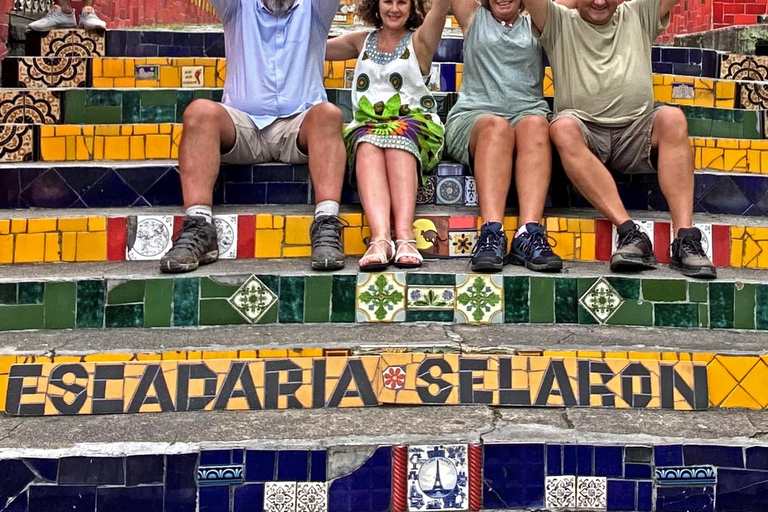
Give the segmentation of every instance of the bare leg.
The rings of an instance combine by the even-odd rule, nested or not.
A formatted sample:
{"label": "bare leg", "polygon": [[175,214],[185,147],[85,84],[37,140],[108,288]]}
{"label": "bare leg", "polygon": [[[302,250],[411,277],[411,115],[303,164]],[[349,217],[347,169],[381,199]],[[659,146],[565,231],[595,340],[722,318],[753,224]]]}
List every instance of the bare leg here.
{"label": "bare leg", "polygon": [[72,10],[71,0],[54,0],[54,3],[60,6],[63,12],[67,14],[71,13],[73,9]]}
{"label": "bare leg", "polygon": [[481,214],[484,221],[503,221],[506,199],[511,181],[513,152],[515,145],[515,133],[507,120],[499,116],[487,115],[479,118],[473,127],[470,137],[470,154],[473,158],[473,166],[476,183]]}
{"label": "bare leg", "polygon": [[[415,238],[413,226],[418,182],[417,162],[414,156],[407,151],[396,149],[386,149],[385,152],[387,173],[394,220],[395,238],[402,240],[414,240]],[[404,264],[417,264],[421,261],[413,257],[404,256],[399,261]]]}
{"label": "bare leg", "polygon": [[331,103],[326,102],[311,107],[303,121],[298,138],[298,146],[301,151],[309,155],[309,167],[317,203],[326,200],[340,201],[346,162],[346,151],[342,136],[342,127],[343,117],[340,109]]}
{"label": "bare leg", "polygon": [[542,218],[548,190],[551,178],[552,156],[549,135],[549,126],[547,120],[539,116],[531,115],[523,118],[515,127],[516,156],[515,161],[515,181],[518,195],[519,209],[519,226],[531,222],[538,223]]}
{"label": "bare leg", "polygon": [[661,190],[668,203],[675,233],[681,228],[690,228],[692,224],[692,217],[694,189],[694,162],[692,149],[689,143],[686,117],[680,109],[672,107],[668,107],[661,110],[655,117],[652,132],[652,147],[658,151],[658,177]]}
{"label": "bare leg", "polygon": [[[92,8],[96,0],[83,0],[82,5],[84,7],[91,6]],[[64,1],[66,0],[61,0]]]}
{"label": "bare leg", "polygon": [[182,138],[179,150],[179,164],[185,208],[195,205],[212,205],[212,196],[221,161],[220,155],[227,152],[234,146],[236,139],[236,130],[231,118],[225,109],[216,102],[201,99],[195,101],[188,106],[184,113]]}
{"label": "bare leg", "polygon": [[571,181],[581,194],[610,221],[617,227],[630,218],[619,196],[615,182],[609,171],[589,149],[585,142],[579,125],[571,119],[563,118],[553,123],[550,127],[550,137],[557,148],[566,173]]}
{"label": "bare leg", "polygon": [[[356,174],[359,193],[366,217],[371,230],[371,241],[386,240],[391,240],[391,232],[390,219],[391,205],[389,187],[387,180],[387,163],[385,155],[385,150],[364,142],[358,145],[356,156]],[[374,256],[360,259],[360,265],[363,266],[377,260]],[[384,248],[383,243],[378,249]]]}

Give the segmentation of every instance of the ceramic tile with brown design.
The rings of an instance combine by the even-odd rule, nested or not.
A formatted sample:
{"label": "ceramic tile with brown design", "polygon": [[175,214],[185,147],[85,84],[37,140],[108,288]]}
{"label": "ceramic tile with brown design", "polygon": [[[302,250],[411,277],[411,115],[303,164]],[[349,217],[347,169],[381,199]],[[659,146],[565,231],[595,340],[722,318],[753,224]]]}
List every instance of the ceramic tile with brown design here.
{"label": "ceramic tile with brown design", "polygon": [[34,129],[33,125],[17,124],[5,124],[0,126],[0,162],[20,162],[32,160],[33,156],[33,151]]}
{"label": "ceramic tile with brown design", "polygon": [[86,85],[87,79],[87,69],[88,59],[80,57],[26,57],[17,59],[18,65],[18,86],[33,89],[44,89],[56,87],[81,87]]}
{"label": "ceramic tile with brown design", "polygon": [[425,258],[441,258],[450,256],[449,245],[448,224],[449,216],[417,216],[413,223],[416,242],[416,247]]}

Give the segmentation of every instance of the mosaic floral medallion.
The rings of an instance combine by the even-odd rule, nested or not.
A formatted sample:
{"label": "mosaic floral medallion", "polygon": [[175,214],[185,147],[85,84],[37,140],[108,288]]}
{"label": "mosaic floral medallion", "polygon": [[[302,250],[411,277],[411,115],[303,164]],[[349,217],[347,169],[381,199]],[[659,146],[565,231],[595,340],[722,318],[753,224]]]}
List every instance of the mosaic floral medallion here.
{"label": "mosaic floral medallion", "polygon": [[473,249],[477,239],[477,231],[451,231],[449,234],[449,254],[453,257],[469,257]]}
{"label": "mosaic floral medallion", "polygon": [[545,505],[547,509],[574,507],[576,506],[576,476],[549,476],[545,478]]}
{"label": "mosaic floral medallion", "polygon": [[768,79],[768,68],[765,59],[749,55],[729,54],[722,59],[720,69],[720,78],[737,80],[758,81],[764,81]]}
{"label": "mosaic floral medallion", "polygon": [[457,274],[456,303],[454,321],[458,323],[486,324],[503,322],[503,279],[502,275]]}
{"label": "mosaic floral medallion", "polygon": [[745,109],[756,110],[763,110],[768,109],[768,88],[766,84],[758,83],[743,83],[739,85],[740,95],[740,107]]}
{"label": "mosaic floral medallion", "polygon": [[33,156],[33,126],[21,124],[7,124],[0,126],[0,162],[21,162],[31,160]]}
{"label": "mosaic floral medallion", "polygon": [[80,57],[27,57],[18,59],[18,78],[19,86],[35,89],[40,89],[58,87],[81,87],[86,81],[86,71],[87,59]]}
{"label": "mosaic floral medallion", "polygon": [[579,299],[579,303],[601,324],[606,322],[619,308],[624,301],[617,291],[602,277],[595,282],[583,296]]}
{"label": "mosaic floral medallion", "polygon": [[462,204],[464,199],[464,181],[462,176],[438,176],[436,184],[436,204],[449,205]]}
{"label": "mosaic floral medallion", "polygon": [[55,124],[60,122],[61,118],[61,101],[60,92],[42,90],[25,92],[24,112],[24,122],[35,124]]}
{"label": "mosaic floral medallion", "polygon": [[578,477],[576,483],[576,508],[603,510],[607,508],[607,479],[604,477]]}
{"label": "mosaic floral medallion", "polygon": [[227,465],[225,466],[202,466],[197,469],[197,478],[199,486],[224,485],[243,483],[243,465]]}
{"label": "mosaic floral medallion", "polygon": [[218,215],[214,216],[214,222],[217,232],[219,255],[219,259],[235,259],[237,255],[238,219],[238,215],[234,214],[232,215]]}
{"label": "mosaic floral medallion", "polygon": [[328,506],[328,492],[326,483],[322,482],[298,482],[296,485],[296,512],[327,512]]}
{"label": "mosaic floral medallion", "polygon": [[408,511],[437,510],[468,510],[469,503],[468,496],[468,480],[467,445],[416,445],[408,447],[408,479],[407,483],[408,495]]}
{"label": "mosaic floral medallion", "polygon": [[435,310],[453,310],[455,303],[455,288],[452,286],[408,286],[407,305],[408,309]]}
{"label": "mosaic floral medallion", "polygon": [[405,367],[399,366],[388,366],[382,373],[383,384],[385,388],[392,390],[399,390],[405,388],[406,372]]}
{"label": "mosaic floral medallion", "polygon": [[424,183],[420,184],[417,189],[417,193],[416,204],[434,204],[435,200],[435,184],[436,176],[428,176]]}
{"label": "mosaic floral medallion", "polygon": [[465,206],[478,206],[478,199],[476,183],[474,176],[464,176],[464,202]]}
{"label": "mosaic floral medallion", "polygon": [[174,221],[173,216],[140,215],[128,217],[129,230],[127,260],[138,261],[159,260],[172,246],[173,225]]}
{"label": "mosaic floral medallion", "polygon": [[256,323],[277,301],[277,297],[275,293],[255,276],[251,275],[246,281],[228,300],[231,305],[250,323]]}
{"label": "mosaic floral medallion", "polygon": [[48,57],[62,57],[71,56],[94,57],[103,57],[105,54],[105,35],[97,32],[88,32],[80,30],[53,30],[41,39],[41,55]]}
{"label": "mosaic floral medallion", "polygon": [[266,482],[264,492],[264,512],[296,512],[296,482]]}
{"label": "mosaic floral medallion", "polygon": [[406,295],[405,273],[359,273],[357,277],[356,318],[357,322],[401,322],[405,320]]}

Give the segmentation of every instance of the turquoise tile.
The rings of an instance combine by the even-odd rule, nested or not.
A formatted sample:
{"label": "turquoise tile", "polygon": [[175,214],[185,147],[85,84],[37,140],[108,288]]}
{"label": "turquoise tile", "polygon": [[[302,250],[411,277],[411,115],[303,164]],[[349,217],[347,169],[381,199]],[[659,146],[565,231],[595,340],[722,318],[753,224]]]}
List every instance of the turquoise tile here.
{"label": "turquoise tile", "polygon": [[199,290],[200,286],[198,278],[174,278],[173,295],[173,325],[177,327],[182,326],[197,326],[199,319]]}
{"label": "turquoise tile", "polygon": [[555,281],[555,321],[558,323],[578,323],[578,284],[577,279],[569,278],[557,278]]}
{"label": "turquoise tile", "polygon": [[[588,290],[592,287],[597,280],[597,278],[578,278],[578,295],[579,299],[585,295]],[[579,304],[579,324],[594,325],[598,325],[599,323],[592,315],[592,314]]]}
{"label": "turquoise tile", "polygon": [[768,285],[758,284],[756,288],[756,303],[755,308],[756,328],[760,330],[768,330]]}
{"label": "turquoise tile", "polygon": [[503,281],[504,283],[504,323],[529,323],[530,319],[530,308],[529,301],[530,283],[528,277],[519,277],[505,276]]}
{"label": "turquoise tile", "polygon": [[142,106],[140,110],[140,118],[142,123],[168,123],[175,122],[176,118],[176,107],[174,104],[169,106],[150,106],[148,107]]}
{"label": "turquoise tile", "polygon": [[123,95],[122,115],[123,123],[139,123],[141,119],[141,95],[140,91],[126,91]]}
{"label": "turquoise tile", "polygon": [[[279,285],[280,283],[278,275],[257,275],[256,277],[274,293],[279,299]],[[279,300],[270,306],[270,307],[262,316],[257,323],[262,324],[276,323],[278,320]]]}
{"label": "turquoise tile", "polygon": [[76,328],[77,282],[49,282],[45,284],[45,329],[61,329]]}
{"label": "turquoise tile", "polygon": [[104,310],[105,306],[105,295],[106,285],[105,281],[99,280],[87,280],[77,282],[77,307],[76,324],[78,328],[103,328],[105,324]]}
{"label": "turquoise tile", "polygon": [[660,327],[699,327],[699,309],[698,304],[670,304],[658,303],[654,305],[655,319],[655,326]]}
{"label": "turquoise tile", "polygon": [[641,280],[636,278],[630,278],[609,276],[605,278],[608,282],[622,298],[638,300],[640,296],[640,284]]}
{"label": "turquoise tile", "polygon": [[725,283],[713,282],[709,284],[709,292],[710,298],[709,302],[710,328],[733,328],[734,324],[734,283]]}
{"label": "turquoise tile", "polygon": [[143,304],[127,304],[125,305],[108,305],[105,309],[105,325],[109,328],[135,328],[142,327],[143,323]]}
{"label": "turquoise tile", "polygon": [[406,275],[406,285],[423,286],[429,286],[433,285],[442,286],[456,286],[456,278],[455,274],[433,274],[408,272]]}
{"label": "turquoise tile", "polygon": [[355,322],[355,305],[356,283],[356,276],[352,275],[334,275],[333,278],[331,311],[331,322],[342,323]]}
{"label": "turquoise tile", "polygon": [[734,328],[741,329],[755,329],[756,290],[757,286],[754,284],[742,284],[740,289],[738,282],[735,289],[734,306]]}
{"label": "turquoise tile", "polygon": [[0,283],[0,304],[12,305],[17,303],[17,283]]}
{"label": "turquoise tile", "polygon": [[119,91],[115,91],[95,89],[90,89],[86,91],[85,106],[93,106],[122,107],[122,93]]}
{"label": "turquoise tile", "polygon": [[554,282],[554,278],[536,277],[530,277],[530,323],[553,323],[555,320],[555,310],[554,305],[555,301]]}
{"label": "turquoise tile", "polygon": [[406,312],[406,322],[429,322],[448,323],[452,323],[454,318],[454,311],[450,310],[440,311],[409,310],[408,310]]}
{"label": "turquoise tile", "polygon": [[44,304],[44,295],[45,285],[41,282],[24,282],[18,284],[18,304]]}
{"label": "turquoise tile", "polygon": [[304,297],[305,289],[303,276],[280,276],[280,289],[278,315],[278,319],[280,323],[303,323],[304,319]]}

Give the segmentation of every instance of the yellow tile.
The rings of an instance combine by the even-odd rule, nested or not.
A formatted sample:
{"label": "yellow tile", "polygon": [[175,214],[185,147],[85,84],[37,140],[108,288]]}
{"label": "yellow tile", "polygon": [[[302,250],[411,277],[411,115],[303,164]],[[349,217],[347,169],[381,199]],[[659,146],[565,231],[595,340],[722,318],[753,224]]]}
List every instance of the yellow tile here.
{"label": "yellow tile", "polygon": [[752,397],[741,387],[736,387],[732,393],[720,404],[720,407],[726,408],[739,408],[760,409],[762,408],[758,402]]}
{"label": "yellow tile", "polygon": [[166,159],[170,158],[170,153],[171,139],[169,135],[146,135],[145,155],[147,159]]}
{"label": "yellow tile", "polygon": [[130,136],[130,160],[141,160],[145,159],[144,144],[144,136]]}
{"label": "yellow tile", "polygon": [[272,214],[256,214],[256,229],[272,229]]}
{"label": "yellow tile", "polygon": [[174,125],[170,123],[160,123],[159,126],[159,133],[164,134],[171,134]]}
{"label": "yellow tile", "polygon": [[580,220],[578,219],[571,218],[567,219],[567,231],[571,233],[576,233],[580,232]]}
{"label": "yellow tile", "polygon": [[746,150],[740,149],[726,149],[724,152],[724,170],[728,171],[745,170],[747,167],[747,159]]}
{"label": "yellow tile", "polygon": [[75,261],[77,240],[77,233],[73,232],[63,232],[61,239],[61,261],[66,261],[70,262]]}
{"label": "yellow tile", "polygon": [[734,356],[718,355],[716,358],[737,381],[741,381],[760,361],[759,356]]}
{"label": "yellow tile", "polygon": [[107,221],[106,217],[99,217],[96,216],[88,218],[88,231],[106,231]]}
{"label": "yellow tile", "polygon": [[75,156],[76,160],[81,161],[87,161],[92,159],[93,155],[93,136],[87,137],[77,137],[76,140]]}
{"label": "yellow tile", "polygon": [[13,247],[14,235],[0,235],[0,263],[13,263]]}
{"label": "yellow tile", "polygon": [[49,137],[47,138],[41,138],[40,143],[41,159],[44,161],[66,161],[66,139],[63,137]]}
{"label": "yellow tile", "polygon": [[27,233],[34,233],[49,232],[56,231],[57,222],[57,218],[44,218],[40,219],[28,219]]}
{"label": "yellow tile", "polygon": [[74,136],[82,134],[82,130],[80,126],[76,125],[61,125],[56,127],[56,136]]}
{"label": "yellow tile", "polygon": [[737,385],[737,381],[733,377],[717,360],[707,366],[708,383],[711,406],[719,406],[722,402],[734,389]]}
{"label": "yellow tile", "polygon": [[572,233],[564,232],[557,233],[549,232],[548,234],[555,242],[553,249],[559,257],[565,260],[574,260],[574,236]]}
{"label": "yellow tile", "polygon": [[[167,58],[149,58],[142,62],[141,64],[149,65],[169,65],[171,61]],[[136,65],[140,65],[140,64],[140,63],[137,59]]]}
{"label": "yellow tile", "polygon": [[204,86],[211,88],[216,87],[216,71],[214,67],[205,67],[204,70]]}
{"label": "yellow tile", "polygon": [[95,125],[95,135],[110,136],[120,136],[120,129],[121,125]]}
{"label": "yellow tile", "polygon": [[80,262],[87,261],[105,261],[107,254],[107,235],[105,231],[100,232],[81,232],[77,234],[77,239],[76,260]]}
{"label": "yellow tile", "polygon": [[71,161],[76,160],[76,141],[78,137],[72,136],[67,136],[66,139],[66,160]]}
{"label": "yellow tile", "polygon": [[124,66],[123,77],[131,77],[135,76],[135,59],[129,58],[125,58],[123,61]]}
{"label": "yellow tile", "polygon": [[60,252],[59,233],[46,233],[45,240],[45,250],[44,261],[49,262],[53,262],[60,261]]}
{"label": "yellow tile", "polygon": [[23,233],[27,232],[27,219],[11,219],[11,226],[10,233]]}
{"label": "yellow tile", "polygon": [[129,137],[125,136],[110,136],[105,138],[104,156],[108,160],[126,160],[130,159]]}
{"label": "yellow tile", "polygon": [[181,86],[180,77],[180,72],[179,68],[173,67],[164,67],[166,66],[160,68],[160,87],[167,88],[178,88]]}
{"label": "yellow tile", "polygon": [[103,70],[103,75],[106,77],[121,77],[125,76],[124,72],[124,68],[123,64],[122,59],[116,58],[108,58],[102,60]]}
{"label": "yellow tile", "polygon": [[76,218],[62,218],[58,219],[58,230],[63,232],[74,231],[87,231],[88,219],[87,217],[78,217]]}
{"label": "yellow tile", "polygon": [[595,247],[596,235],[592,233],[582,233],[581,237],[580,258],[581,261],[595,261]]}
{"label": "yellow tile", "polygon": [[547,231],[551,234],[557,232],[559,229],[559,222],[557,217],[550,217],[545,219],[546,227]]}
{"label": "yellow tile", "polygon": [[716,148],[702,148],[702,169],[724,170],[724,150]]}
{"label": "yellow tile", "polygon": [[666,361],[678,361],[679,359],[678,353],[674,352],[662,352],[661,355],[661,360]]}
{"label": "yellow tile", "polygon": [[17,263],[22,263],[41,262],[45,260],[45,233],[38,233],[36,234],[20,234],[16,235],[14,255],[14,261]]}
{"label": "yellow tile", "polygon": [[281,215],[274,215],[273,218],[273,228],[279,229],[283,229],[285,225],[285,217]]}
{"label": "yellow tile", "polygon": [[105,137],[101,136],[94,137],[93,156],[93,160],[104,160],[104,145],[105,145],[104,141]]}
{"label": "yellow tile", "polygon": [[340,214],[340,218],[348,223],[350,227],[362,226],[362,214],[358,213],[349,213],[345,214]]}
{"label": "yellow tile", "polygon": [[714,94],[712,90],[704,90],[697,89],[695,92],[695,97],[694,104],[698,106],[705,106],[710,107],[715,106]]}
{"label": "yellow tile", "polygon": [[[208,63],[207,58],[203,63],[197,64],[195,62],[195,58],[175,58],[170,60],[170,64],[175,67],[191,66],[200,65],[204,65]],[[203,60],[202,58],[197,60]]]}
{"label": "yellow tile", "polygon": [[285,243],[293,245],[307,245],[311,244],[309,233],[310,226],[313,220],[313,216],[295,216],[291,215],[286,217],[285,238]]}
{"label": "yellow tile", "polygon": [[93,78],[93,88],[114,88],[114,79],[110,78]]}
{"label": "yellow tile", "polygon": [[284,358],[288,356],[288,351],[281,349],[259,349],[258,354],[258,358]]}
{"label": "yellow tile", "polygon": [[133,135],[155,134],[159,133],[159,124],[138,124],[133,126]]}
{"label": "yellow tile", "polygon": [[756,365],[742,381],[740,385],[743,389],[759,403],[762,408],[768,407],[768,388],[765,384],[768,380],[768,368],[762,360],[758,365]]}
{"label": "yellow tile", "polygon": [[7,234],[11,233],[10,232],[10,226],[11,224],[9,219],[3,219],[5,220],[0,220],[0,235]]}
{"label": "yellow tile", "polygon": [[290,247],[286,246],[283,250],[283,257],[307,257],[311,256],[311,246],[294,246]]}
{"label": "yellow tile", "polygon": [[103,77],[103,65],[102,58],[92,58],[92,75],[94,78]]}
{"label": "yellow tile", "polygon": [[279,229],[257,229],[255,237],[255,258],[277,258],[281,256],[283,239],[283,230]]}
{"label": "yellow tile", "polygon": [[736,82],[730,81],[716,81],[715,84],[715,91],[717,99],[731,99],[735,97],[735,90]]}
{"label": "yellow tile", "polygon": [[364,242],[364,237],[363,228],[357,227],[347,227],[343,229],[343,245],[345,254],[352,255],[361,255],[365,252],[367,248]]}
{"label": "yellow tile", "polygon": [[716,143],[716,147],[720,148],[729,149],[738,149],[740,140],[736,139],[718,138],[716,139],[711,139]]}
{"label": "yellow tile", "polygon": [[672,89],[671,85],[658,85],[654,87],[654,97],[656,101],[670,103],[672,102]]}

